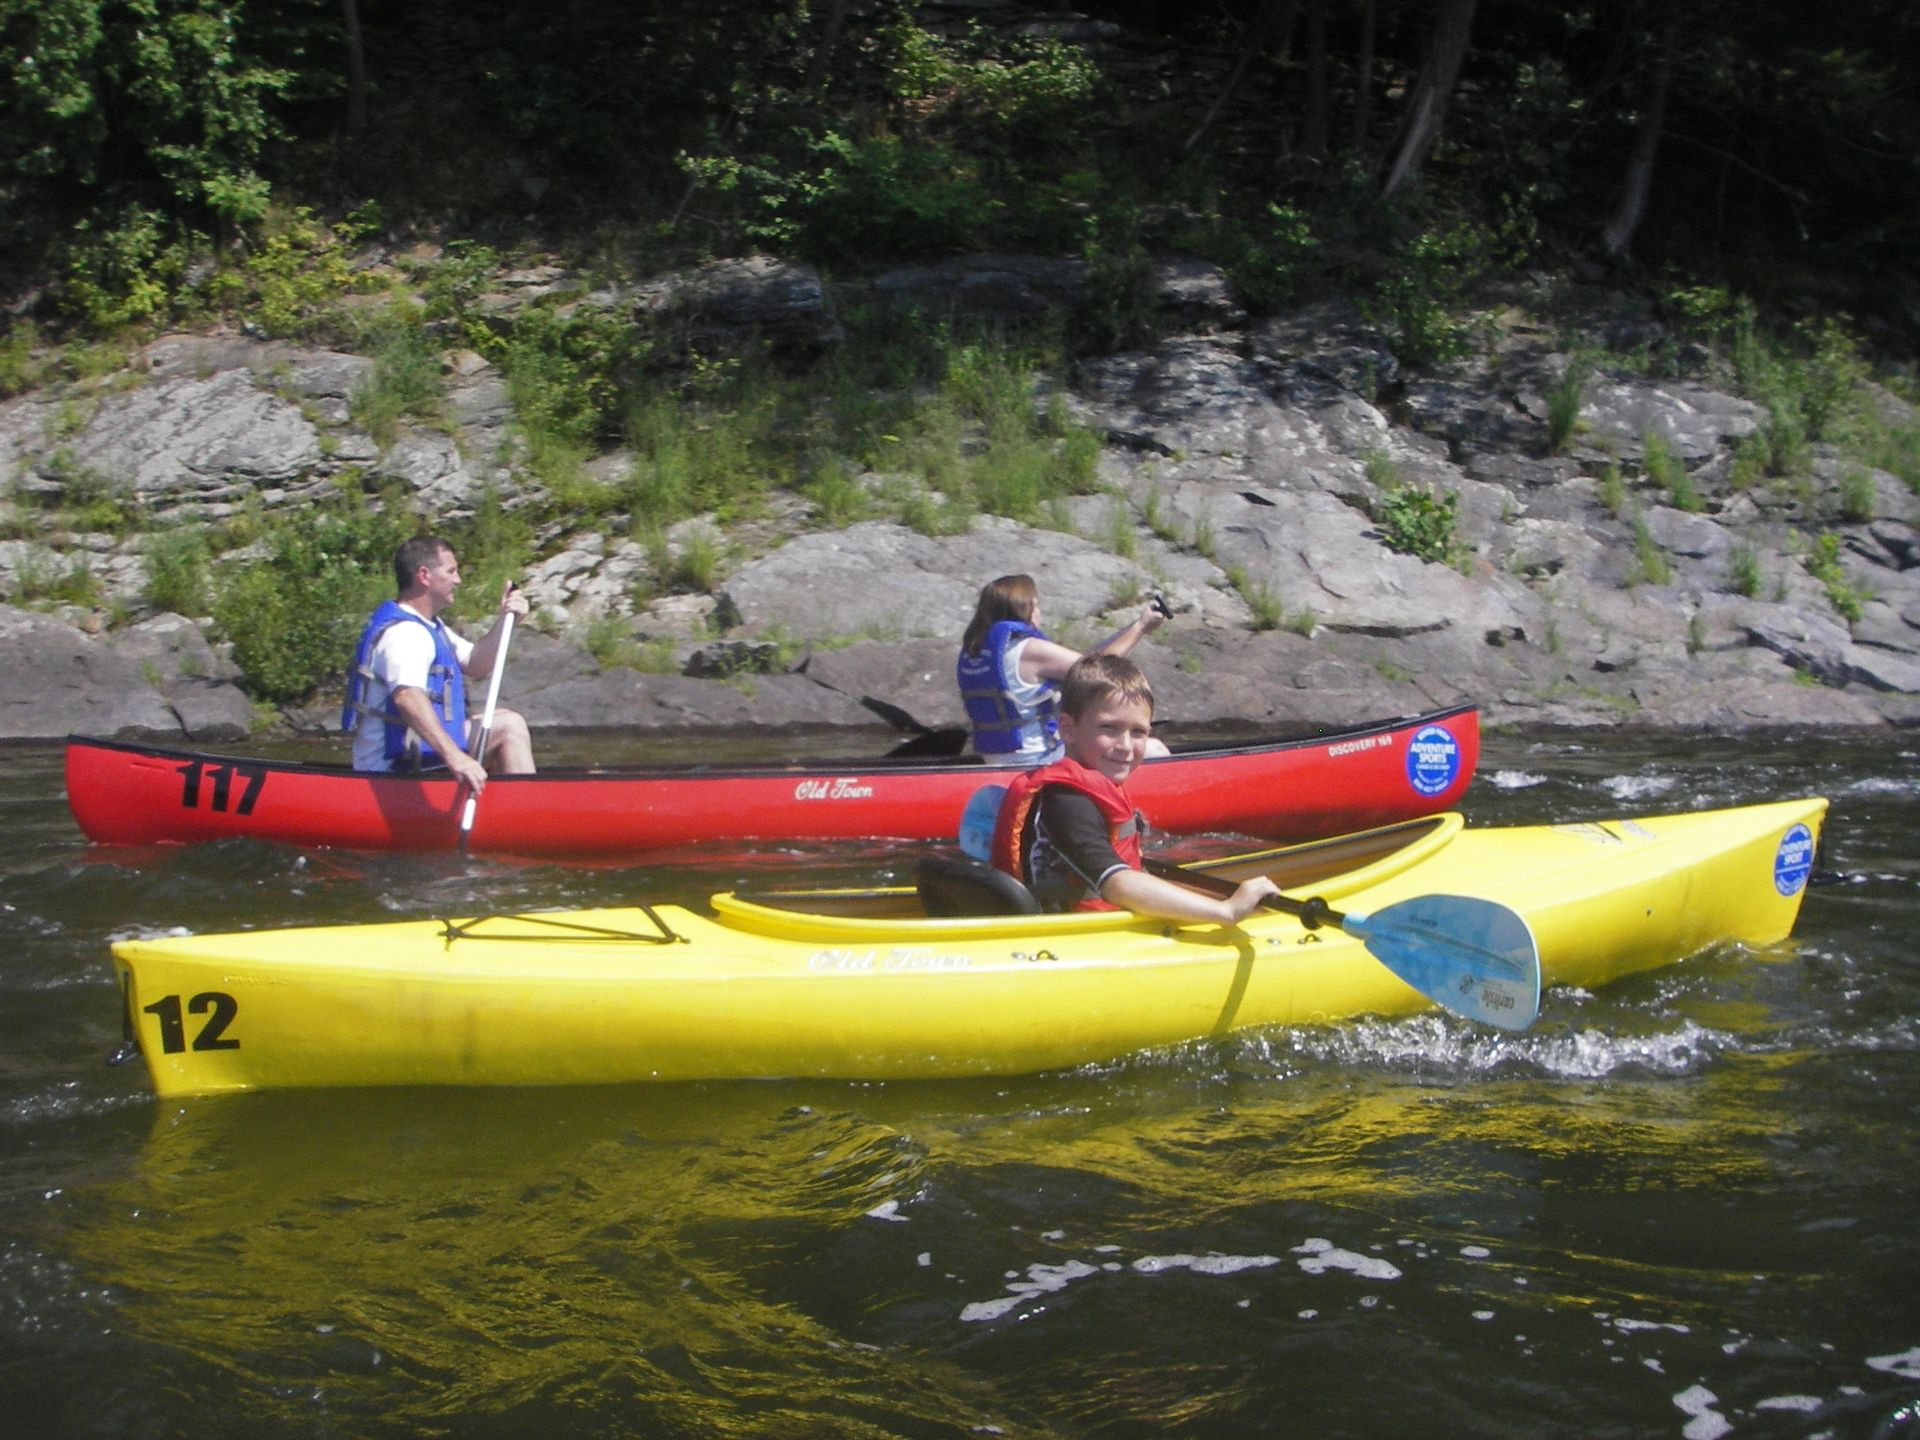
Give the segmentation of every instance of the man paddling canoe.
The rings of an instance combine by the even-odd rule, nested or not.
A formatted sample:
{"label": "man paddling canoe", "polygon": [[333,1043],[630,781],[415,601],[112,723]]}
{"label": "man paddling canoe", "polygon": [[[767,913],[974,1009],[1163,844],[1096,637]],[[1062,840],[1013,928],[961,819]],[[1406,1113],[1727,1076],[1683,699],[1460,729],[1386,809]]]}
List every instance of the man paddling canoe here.
{"label": "man paddling canoe", "polygon": [[442,767],[479,794],[489,773],[532,773],[535,767],[524,717],[506,708],[496,709],[481,758],[467,753],[480,723],[466,715],[465,676],[488,677],[499,655],[507,616],[527,616],[529,602],[510,581],[503,590],[495,625],[475,643],[453,633],[438,616],[451,605],[462,580],[452,547],[437,536],[416,536],[400,545],[394,559],[397,596],[376,609],[361,635],[350,672],[342,725],[353,729],[353,763],[356,770],[400,773]]}

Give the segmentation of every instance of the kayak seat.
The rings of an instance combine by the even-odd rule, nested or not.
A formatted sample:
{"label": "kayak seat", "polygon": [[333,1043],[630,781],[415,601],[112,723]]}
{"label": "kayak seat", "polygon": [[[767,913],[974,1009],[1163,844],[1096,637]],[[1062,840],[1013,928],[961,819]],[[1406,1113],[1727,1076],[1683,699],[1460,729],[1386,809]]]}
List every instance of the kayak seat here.
{"label": "kayak seat", "polygon": [[915,863],[915,883],[927,916],[941,918],[1041,914],[1041,907],[1028,887],[1004,872],[977,862],[938,855],[925,855]]}

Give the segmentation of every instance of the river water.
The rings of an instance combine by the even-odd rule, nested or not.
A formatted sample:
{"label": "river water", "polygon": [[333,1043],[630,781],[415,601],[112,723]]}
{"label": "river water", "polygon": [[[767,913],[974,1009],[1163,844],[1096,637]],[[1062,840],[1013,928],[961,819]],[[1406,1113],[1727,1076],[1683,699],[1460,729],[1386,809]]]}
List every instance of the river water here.
{"label": "river water", "polygon": [[904,876],[909,856],[883,848],[693,850],[644,868],[297,851],[248,843],[129,853],[88,848],[63,807],[57,746],[9,750],[0,791],[0,1408],[11,1434],[33,1436],[1231,1437],[1236,1436],[1920,1436],[1920,857],[1920,759],[1912,742],[1722,744],[1493,735],[1466,808],[1475,824],[1604,818],[1822,793],[1833,799],[1827,859],[1847,880],[1809,893],[1795,939],[1762,952],[1730,947],[1590,995],[1549,991],[1536,1029],[1507,1038],[1443,1017],[1262,1034],[1084,1071],[1011,1081],[258,1094],[160,1104],[138,1065],[104,1066],[121,1033],[108,940],[174,926],[225,929],[699,896],[744,881],[860,883]]}

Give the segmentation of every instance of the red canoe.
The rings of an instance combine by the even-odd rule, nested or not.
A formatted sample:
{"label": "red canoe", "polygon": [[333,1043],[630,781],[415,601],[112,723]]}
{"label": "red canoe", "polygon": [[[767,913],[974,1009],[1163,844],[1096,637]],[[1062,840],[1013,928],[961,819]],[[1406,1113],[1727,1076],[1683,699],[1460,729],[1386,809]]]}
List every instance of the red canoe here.
{"label": "red canoe", "polygon": [[[963,809],[977,787],[1007,776],[971,758],[901,758],[734,766],[676,764],[557,768],[489,780],[472,828],[470,850],[527,855],[618,853],[706,841],[863,838],[954,839]],[[308,846],[424,850],[456,848],[464,793],[452,779],[366,775],[342,766],[250,759],[71,736],[65,752],[69,806],[89,840],[103,844],[185,843],[242,837]],[[1222,831],[1275,839],[1309,838],[1349,832],[1456,807],[1474,772],[1480,747],[1477,710],[1461,707],[1309,738],[1190,746],[1140,766],[1128,788],[1156,829],[1182,833]]]}

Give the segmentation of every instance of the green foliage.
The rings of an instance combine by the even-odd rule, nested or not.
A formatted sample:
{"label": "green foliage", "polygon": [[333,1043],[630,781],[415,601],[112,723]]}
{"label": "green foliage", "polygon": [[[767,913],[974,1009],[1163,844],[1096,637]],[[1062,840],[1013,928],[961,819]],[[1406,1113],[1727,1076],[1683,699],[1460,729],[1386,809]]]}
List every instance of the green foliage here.
{"label": "green foliage", "polygon": [[1857,621],[1862,617],[1866,595],[1848,579],[1839,557],[1841,541],[1837,533],[1827,532],[1819,535],[1812,551],[1804,560],[1806,571],[1822,585],[1833,608],[1850,622]]}
{"label": "green foliage", "polygon": [[1638,583],[1665,585],[1671,582],[1673,575],[1670,559],[1653,537],[1644,520],[1636,516],[1634,523],[1635,566],[1627,577],[1627,585],[1632,586]]}
{"label": "green foliage", "polygon": [[16,565],[13,581],[6,594],[6,604],[28,607],[44,604],[95,606],[101,601],[101,590],[85,554],[79,554],[65,561],[52,550],[35,550],[25,555]]}
{"label": "green foliage", "polygon": [[1272,314],[1296,298],[1306,273],[1317,258],[1322,247],[1313,232],[1312,218],[1303,210],[1270,202],[1257,223],[1235,233],[1224,268],[1241,303],[1253,314]]}
{"label": "green foliage", "polygon": [[1564,450],[1577,430],[1585,390],[1595,371],[1594,359],[1586,353],[1577,353],[1570,357],[1565,370],[1549,388],[1546,398],[1548,413],[1548,448],[1551,453],[1558,453]]}
{"label": "green foliage", "polygon": [[1267,631],[1280,628],[1286,619],[1283,605],[1276,591],[1267,582],[1251,580],[1242,566],[1228,567],[1226,577],[1249,607],[1251,628],[1257,631]]}
{"label": "green foliage", "polygon": [[1751,598],[1758,595],[1762,587],[1763,579],[1757,555],[1750,545],[1736,544],[1730,550],[1728,566],[1727,589],[1732,593]]}
{"label": "green foliage", "polygon": [[1457,533],[1458,494],[1450,491],[1443,494],[1434,489],[1410,484],[1391,489],[1372,506],[1372,515],[1388,548],[1426,561],[1457,566],[1467,558],[1464,545]]}
{"label": "green foliage", "polygon": [[401,418],[409,416],[434,423],[442,419],[445,395],[440,352],[410,306],[390,305],[369,332],[375,364],[371,374],[356,386],[349,397],[350,417],[382,446],[393,443]]}
{"label": "green foliage", "polygon": [[77,221],[64,243],[64,307],[83,325],[100,334],[168,316],[175,292],[192,256],[193,237],[184,227],[155,209],[132,205]]}
{"label": "green foliage", "polygon": [[454,548],[461,567],[462,585],[450,613],[453,619],[476,626],[483,620],[489,627],[507,580],[520,581],[534,554],[533,532],[526,510],[508,511],[501,503],[498,493],[490,483],[484,490],[472,517],[443,527],[440,532]]}
{"label": "green foliage", "polygon": [[1120,235],[1104,242],[1094,230],[1085,247],[1086,270],[1068,328],[1078,349],[1086,353],[1100,353],[1144,345],[1157,334],[1154,262],[1130,228],[1122,225]]}
{"label": "green foliage", "polygon": [[1004,207],[981,174],[977,161],[948,143],[884,133],[856,138],[830,129],[805,141],[800,159],[790,172],[761,167],[748,171],[763,218],[748,224],[748,233],[814,259],[848,263],[895,257],[944,255],[973,248],[988,232],[992,217]]}
{"label": "green foliage", "polygon": [[1703,507],[1703,503],[1684,463],[1674,451],[1672,444],[1665,432],[1649,428],[1642,434],[1643,464],[1648,478],[1665,491],[1674,507],[1686,512],[1699,512]]}
{"label": "green foliage", "polygon": [[146,574],[146,599],[158,611],[169,611],[193,618],[210,613],[212,553],[202,527],[186,525],[156,531],[147,538],[142,557]]}
{"label": "green foliage", "polygon": [[1366,311],[1385,331],[1389,346],[1404,364],[1416,368],[1438,366],[1463,357],[1471,348],[1472,326],[1460,316],[1466,290],[1481,267],[1484,238],[1468,226],[1456,226],[1448,230],[1423,232],[1401,250],[1396,271],[1380,285]]}
{"label": "green foliage", "polygon": [[6,330],[0,337],[0,400],[45,384],[52,367],[39,356],[37,330],[30,321],[17,320],[8,323]]}
{"label": "green foliage", "polygon": [[1876,513],[1877,497],[1872,476],[1867,470],[1859,466],[1849,466],[1840,477],[1838,488],[1838,501],[1840,517],[1847,522],[1862,523],[1871,520]]}
{"label": "green foliage", "polygon": [[397,505],[375,512],[344,502],[294,516],[274,516],[266,520],[260,542],[263,555],[230,566],[216,578],[212,615],[221,636],[230,642],[249,689],[261,699],[277,702],[300,702],[347,667],[361,626],[375,605],[392,592],[391,554],[415,529],[414,523]]}

